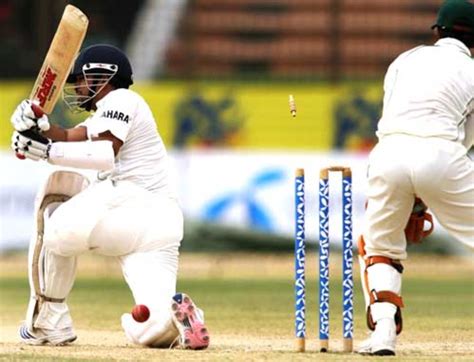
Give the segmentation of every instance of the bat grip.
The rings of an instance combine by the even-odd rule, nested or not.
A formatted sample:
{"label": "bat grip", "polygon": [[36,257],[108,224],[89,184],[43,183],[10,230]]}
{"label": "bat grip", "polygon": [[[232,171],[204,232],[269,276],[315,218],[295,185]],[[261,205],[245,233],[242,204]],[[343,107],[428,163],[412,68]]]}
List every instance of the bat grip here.
{"label": "bat grip", "polygon": [[33,103],[31,103],[31,108],[36,118],[41,118],[44,114],[43,110],[37,104]]}

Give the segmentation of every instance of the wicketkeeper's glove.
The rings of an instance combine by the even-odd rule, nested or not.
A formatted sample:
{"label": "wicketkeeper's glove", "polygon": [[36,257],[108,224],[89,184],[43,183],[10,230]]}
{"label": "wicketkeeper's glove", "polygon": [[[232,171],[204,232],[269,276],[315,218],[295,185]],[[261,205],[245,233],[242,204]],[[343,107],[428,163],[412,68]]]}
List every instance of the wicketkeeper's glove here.
{"label": "wicketkeeper's glove", "polygon": [[[433,219],[431,214],[427,212],[427,207],[421,199],[416,197],[414,203],[411,215],[405,228],[405,235],[408,243],[412,243],[414,244],[421,243],[425,237],[429,236],[432,232],[434,227]],[[430,225],[428,230],[424,230],[425,222],[426,220]]]}
{"label": "wicketkeeper's glove", "polygon": [[49,156],[49,151],[51,147],[51,140],[34,131],[30,129],[22,132],[14,131],[11,142],[11,146],[17,155],[23,156],[32,160],[37,161],[41,159],[47,160]]}

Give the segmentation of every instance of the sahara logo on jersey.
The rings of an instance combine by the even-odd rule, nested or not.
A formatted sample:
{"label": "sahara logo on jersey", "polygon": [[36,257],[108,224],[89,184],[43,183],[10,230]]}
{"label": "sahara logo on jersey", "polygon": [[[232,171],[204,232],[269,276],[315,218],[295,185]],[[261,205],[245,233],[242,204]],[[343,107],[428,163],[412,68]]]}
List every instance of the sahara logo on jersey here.
{"label": "sahara logo on jersey", "polygon": [[101,117],[105,118],[114,119],[128,123],[129,121],[129,116],[121,112],[112,110],[107,110],[102,113]]}

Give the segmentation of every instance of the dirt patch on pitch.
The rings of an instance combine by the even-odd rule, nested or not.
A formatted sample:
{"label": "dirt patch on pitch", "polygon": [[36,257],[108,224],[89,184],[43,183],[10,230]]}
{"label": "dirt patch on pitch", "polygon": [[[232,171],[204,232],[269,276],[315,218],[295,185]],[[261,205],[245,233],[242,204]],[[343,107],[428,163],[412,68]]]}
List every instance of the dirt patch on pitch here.
{"label": "dirt patch on pitch", "polygon": [[[167,360],[220,361],[283,361],[296,360],[301,361],[308,360],[366,360],[366,358],[355,354],[345,354],[336,351],[326,354],[320,354],[317,350],[317,341],[313,339],[307,341],[307,353],[302,354],[293,352],[293,341],[290,335],[285,338],[266,336],[236,335],[213,335],[211,346],[207,351],[191,351],[144,348],[127,343],[123,333],[118,331],[96,331],[77,330],[78,340],[71,345],[62,347],[40,346],[26,346],[17,342],[17,326],[2,326],[0,349],[0,359],[15,360],[75,359],[82,360],[132,360],[136,361]],[[394,360],[430,360],[430,361],[451,359],[460,360],[470,360],[474,352],[474,345],[472,341],[454,343],[419,341],[415,343],[405,340],[401,340],[398,347],[398,357]],[[330,341],[335,348],[341,346],[341,341],[336,339]],[[354,341],[356,345],[361,341]]]}
{"label": "dirt patch on pitch", "polygon": [[[118,329],[109,331],[77,329],[78,339],[72,346],[60,347],[35,347],[22,345],[18,342],[17,325],[4,323],[0,327],[0,360],[114,360],[143,361],[159,360],[226,361],[279,361],[332,360],[363,361],[368,359],[358,355],[336,353],[318,354],[316,337],[308,338],[308,352],[304,354],[293,353],[294,345],[292,326],[288,326],[288,334],[272,335],[268,329],[262,334],[247,329],[241,334],[228,334],[229,330],[234,333],[234,329],[228,327],[225,334],[211,330],[211,348],[205,351],[162,350],[143,348],[128,343],[122,331]],[[203,278],[218,277],[227,279],[238,278],[271,278],[292,277],[293,267],[293,257],[288,255],[237,254],[183,254],[180,261],[180,278]],[[471,332],[460,326],[458,336],[448,335],[441,330],[438,336],[433,337],[433,333],[425,333],[408,328],[401,334],[398,346],[398,357],[390,360],[427,360],[431,361],[460,360],[471,360],[474,353],[474,340]],[[474,265],[468,258],[437,256],[414,256],[404,263],[406,270],[405,277],[414,276],[418,278],[455,278],[461,275],[473,275]],[[113,259],[89,255],[84,255],[79,260],[78,276],[121,276],[120,268]],[[0,276],[11,276],[26,275],[26,254],[0,257]],[[316,276],[316,255],[310,254],[307,259],[308,275]],[[340,348],[342,341],[335,339],[329,343],[336,348]],[[335,266],[340,265],[340,260],[334,259]],[[353,343],[357,346],[359,339]]]}

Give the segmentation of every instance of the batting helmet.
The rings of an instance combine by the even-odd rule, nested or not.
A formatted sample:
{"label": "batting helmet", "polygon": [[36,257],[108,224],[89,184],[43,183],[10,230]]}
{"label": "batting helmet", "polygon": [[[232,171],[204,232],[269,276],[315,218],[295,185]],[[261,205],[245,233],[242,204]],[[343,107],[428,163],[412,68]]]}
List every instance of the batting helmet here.
{"label": "batting helmet", "polygon": [[104,44],[98,44],[87,47],[81,51],[67,80],[68,83],[74,83],[78,76],[86,76],[87,74],[94,73],[113,74],[113,75],[109,82],[117,88],[128,88],[133,82],[131,65],[126,55],[119,49],[113,46]]}

